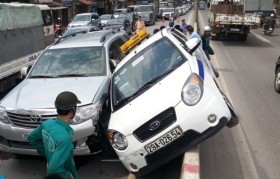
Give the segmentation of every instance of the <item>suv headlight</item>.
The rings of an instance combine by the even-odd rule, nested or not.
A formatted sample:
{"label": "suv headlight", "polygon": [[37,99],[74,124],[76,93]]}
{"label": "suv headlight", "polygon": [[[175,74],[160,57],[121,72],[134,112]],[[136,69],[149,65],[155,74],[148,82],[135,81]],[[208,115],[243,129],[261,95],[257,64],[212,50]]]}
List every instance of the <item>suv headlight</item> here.
{"label": "suv headlight", "polygon": [[125,136],[119,132],[113,130],[109,130],[107,134],[107,136],[111,144],[115,149],[120,150],[125,150],[127,147],[128,146],[128,142]]}
{"label": "suv headlight", "polygon": [[186,82],[183,87],[181,94],[182,99],[185,104],[191,106],[196,105],[200,100],[203,94],[204,89],[203,88],[203,81],[200,77],[200,76],[195,73],[192,73],[188,78]]}
{"label": "suv headlight", "polygon": [[0,106],[0,121],[6,124],[9,124],[10,122],[7,114],[5,108],[4,108]]}
{"label": "suv headlight", "polygon": [[77,107],[77,109],[76,113],[74,117],[70,122],[71,125],[76,125],[84,122],[91,119],[93,122],[94,124],[99,118],[99,114],[102,108],[101,101],[97,102],[97,103],[85,106]]}

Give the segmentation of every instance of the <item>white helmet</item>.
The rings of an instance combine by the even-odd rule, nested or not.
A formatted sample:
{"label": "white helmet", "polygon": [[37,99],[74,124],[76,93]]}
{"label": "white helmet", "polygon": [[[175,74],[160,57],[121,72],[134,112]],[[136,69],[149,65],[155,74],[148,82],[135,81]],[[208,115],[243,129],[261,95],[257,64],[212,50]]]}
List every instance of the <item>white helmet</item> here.
{"label": "white helmet", "polygon": [[269,15],[272,17],[274,17],[274,14]]}
{"label": "white helmet", "polygon": [[211,27],[209,26],[205,26],[204,29],[206,31],[211,31]]}

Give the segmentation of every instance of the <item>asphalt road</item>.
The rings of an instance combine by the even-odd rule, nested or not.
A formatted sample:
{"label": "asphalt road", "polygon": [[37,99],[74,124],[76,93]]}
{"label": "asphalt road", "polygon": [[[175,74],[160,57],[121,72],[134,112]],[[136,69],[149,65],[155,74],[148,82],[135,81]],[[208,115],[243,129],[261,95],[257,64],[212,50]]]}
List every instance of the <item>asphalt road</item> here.
{"label": "asphalt road", "polygon": [[[276,29],[272,36],[264,36],[260,28],[251,32],[246,42],[234,41],[212,41],[211,43],[216,54],[212,58],[212,62],[220,74],[219,83],[222,84],[224,90],[230,98],[240,117],[240,125],[231,129],[226,128],[216,135],[200,145],[201,179],[278,179],[280,175],[280,132],[280,112],[279,108],[280,104],[280,96],[273,89],[275,64],[280,54],[280,28]],[[207,23],[208,10],[200,11],[203,22]]]}

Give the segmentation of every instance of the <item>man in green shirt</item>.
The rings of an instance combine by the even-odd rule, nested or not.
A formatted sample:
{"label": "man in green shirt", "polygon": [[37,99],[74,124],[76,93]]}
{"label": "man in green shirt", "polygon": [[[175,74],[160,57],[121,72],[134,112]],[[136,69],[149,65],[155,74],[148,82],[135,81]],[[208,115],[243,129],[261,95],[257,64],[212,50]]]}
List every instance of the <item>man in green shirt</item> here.
{"label": "man in green shirt", "polygon": [[44,122],[30,133],[28,136],[28,142],[43,156],[47,159],[47,174],[55,173],[60,175],[67,179],[78,179],[78,173],[75,166],[74,157],[73,159],[74,146],[71,138],[74,133],[73,129],[69,125],[70,120],[75,116],[77,105],[80,102],[75,94],[66,90],[58,95],[55,101],[55,108],[56,106],[58,116],[55,120],[49,119]]}

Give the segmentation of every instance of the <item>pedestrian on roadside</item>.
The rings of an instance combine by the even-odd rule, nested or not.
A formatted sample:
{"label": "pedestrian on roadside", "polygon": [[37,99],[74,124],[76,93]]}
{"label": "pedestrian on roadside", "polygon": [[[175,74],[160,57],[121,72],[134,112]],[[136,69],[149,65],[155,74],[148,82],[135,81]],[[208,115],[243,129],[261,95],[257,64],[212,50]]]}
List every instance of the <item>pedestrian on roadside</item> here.
{"label": "pedestrian on roadside", "polygon": [[[205,26],[204,28],[204,32],[202,36],[201,36],[203,47],[202,47],[204,52],[208,59],[208,60],[212,59],[210,57],[210,55],[214,55],[215,54],[214,51],[210,45],[211,35],[212,35],[211,31],[211,27],[209,26]],[[211,63],[210,63],[212,67],[214,73],[217,78],[219,77],[219,73],[214,67]]]}
{"label": "pedestrian on roadside", "polygon": [[62,176],[66,179],[78,179],[78,173],[75,164],[73,154],[74,150],[74,146],[72,142],[72,136],[74,135],[74,131],[69,124],[71,120],[75,115],[77,108],[77,104],[80,102],[77,97],[74,93],[68,91],[64,91],[57,96],[54,104],[56,108],[58,116],[55,120],[49,119],[45,121],[31,132],[28,136],[28,141],[37,151],[40,154],[47,159],[47,176],[54,173]]}
{"label": "pedestrian on roadside", "polygon": [[190,39],[194,38],[198,38],[201,42],[200,45],[201,49],[203,47],[203,43],[201,38],[200,35],[195,32],[194,33],[194,28],[190,25],[188,25],[187,30],[187,31],[189,35]]}
{"label": "pedestrian on roadside", "polygon": [[137,33],[144,28],[145,28],[145,24],[140,15],[139,15],[137,20],[135,24],[136,28],[136,33]]}
{"label": "pedestrian on roadside", "polygon": [[211,30],[210,26],[205,26],[204,28],[204,32],[201,37],[203,46],[203,49],[208,59],[210,60],[210,56],[208,55],[214,55],[214,51],[210,45],[211,35]]}
{"label": "pedestrian on roadside", "polygon": [[184,34],[187,35],[187,26],[188,26],[185,21],[185,19],[182,19],[181,29],[182,29]]}
{"label": "pedestrian on roadside", "polygon": [[173,27],[174,25],[174,21],[175,21],[173,12],[169,18],[169,27]]}

